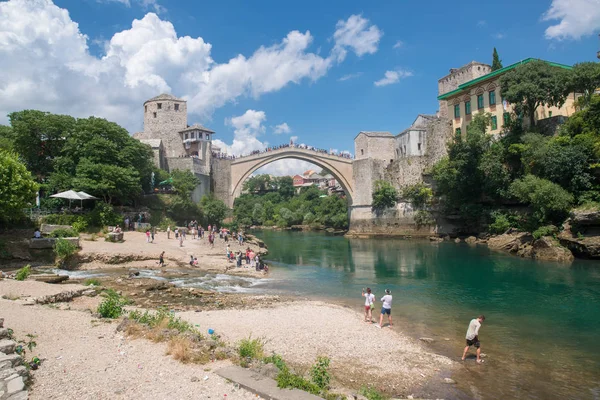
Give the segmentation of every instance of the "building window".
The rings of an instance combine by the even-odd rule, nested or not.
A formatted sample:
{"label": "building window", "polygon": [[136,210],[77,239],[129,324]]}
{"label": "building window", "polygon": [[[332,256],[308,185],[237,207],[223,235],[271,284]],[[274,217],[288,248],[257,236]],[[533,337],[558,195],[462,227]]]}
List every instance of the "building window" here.
{"label": "building window", "polygon": [[361,155],[364,155],[364,151],[365,150],[361,149]]}
{"label": "building window", "polygon": [[481,94],[477,96],[477,103],[478,109],[483,109],[484,107],[484,99],[483,94]]}
{"label": "building window", "polygon": [[418,143],[418,150],[420,153],[421,149],[421,143]]}
{"label": "building window", "polygon": [[461,128],[456,128],[455,131],[456,136],[460,136],[461,134]]}
{"label": "building window", "polygon": [[177,111],[179,111],[179,104],[175,104],[174,106],[174,110]]}
{"label": "building window", "polygon": [[147,107],[145,104],[144,109],[146,113],[147,111]]}
{"label": "building window", "polygon": [[551,118],[553,113],[551,112],[553,111],[549,111],[549,117]]}
{"label": "building window", "polygon": [[454,117],[456,118],[460,118],[460,106],[461,105],[457,104],[455,105],[454,106]]}
{"label": "building window", "polygon": [[155,112],[153,112],[153,118],[156,118],[157,117],[157,113]]}
{"label": "building window", "polygon": [[157,109],[160,109],[158,110],[162,109],[162,103],[157,103]]}
{"label": "building window", "polygon": [[498,128],[497,123],[497,118],[496,116],[492,116],[491,119],[491,128],[492,130],[496,130]]}
{"label": "building window", "polygon": [[466,115],[470,115],[471,113],[471,106],[470,101],[466,101],[465,104],[465,113]]}
{"label": "building window", "polygon": [[506,111],[503,115],[503,124],[506,125],[510,122],[510,114],[507,112]]}
{"label": "building window", "polygon": [[490,91],[489,94],[489,105],[491,106],[496,105],[496,100],[495,91]]}
{"label": "building window", "polygon": [[189,134],[185,133],[184,138],[186,141],[188,139],[188,135]]}

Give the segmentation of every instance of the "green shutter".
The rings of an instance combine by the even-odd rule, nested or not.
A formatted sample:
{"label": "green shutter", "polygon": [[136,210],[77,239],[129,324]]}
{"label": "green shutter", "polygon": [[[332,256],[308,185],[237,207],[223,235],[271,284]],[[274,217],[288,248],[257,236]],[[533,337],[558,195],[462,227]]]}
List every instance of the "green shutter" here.
{"label": "green shutter", "polygon": [[503,115],[503,119],[504,125],[507,125],[510,121],[510,114],[507,112],[506,111]]}
{"label": "green shutter", "polygon": [[484,107],[484,101],[483,94],[477,96],[477,101],[478,109],[483,109]]}
{"label": "green shutter", "polygon": [[465,104],[465,113],[466,115],[470,115],[471,113],[471,106],[470,101],[466,101]]}
{"label": "green shutter", "polygon": [[497,118],[496,116],[492,116],[491,119],[491,128],[492,130],[496,130],[498,128],[497,123]]}
{"label": "green shutter", "polygon": [[455,131],[456,136],[460,136],[461,134],[461,128],[456,128]]}
{"label": "green shutter", "polygon": [[458,104],[457,103],[454,107],[454,116],[455,118],[459,118],[460,116],[460,105]]}
{"label": "green shutter", "polygon": [[494,105],[496,104],[496,100],[495,91],[490,91],[489,94],[489,102],[490,106]]}

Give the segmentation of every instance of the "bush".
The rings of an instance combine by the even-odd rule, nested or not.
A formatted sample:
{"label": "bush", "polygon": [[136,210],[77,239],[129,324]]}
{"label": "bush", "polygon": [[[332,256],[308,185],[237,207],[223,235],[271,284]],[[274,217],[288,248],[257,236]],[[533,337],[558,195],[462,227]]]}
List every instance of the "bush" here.
{"label": "bush", "polygon": [[387,208],[395,206],[397,201],[398,194],[396,190],[389,182],[381,180],[375,181],[375,183],[372,195],[372,209],[379,212]]}
{"label": "bush", "polygon": [[54,253],[58,259],[59,262],[63,262],[65,261],[74,254],[75,254],[78,249],[76,245],[62,238],[58,238],[55,243],[54,248]]}
{"label": "bush", "polygon": [[318,357],[316,363],[312,367],[310,373],[311,379],[314,384],[318,386],[321,390],[325,390],[329,385],[331,378],[328,370],[330,363],[330,359],[327,357]]}
{"label": "bush", "polygon": [[23,281],[29,277],[31,273],[31,266],[29,265],[27,265],[22,268],[18,270],[15,276],[15,280],[22,281]]}
{"label": "bush", "polygon": [[256,359],[260,359],[263,357],[264,345],[264,340],[258,339],[252,339],[250,336],[249,338],[241,340],[239,346],[239,353],[240,357],[245,358]]}
{"label": "bush", "polygon": [[100,280],[96,278],[89,278],[84,281],[84,285],[87,286],[101,286],[102,284]]}
{"label": "bush", "polygon": [[97,312],[102,318],[106,318],[115,319],[121,316],[123,312],[123,307],[129,303],[127,299],[119,294],[115,291],[111,289],[107,289],[103,294],[105,298],[98,307]]}
{"label": "bush", "polygon": [[283,359],[279,354],[273,353],[271,356],[263,358],[263,362],[269,364],[267,363],[271,363],[275,365],[280,371],[287,367]]}
{"label": "bush", "polygon": [[154,328],[158,326],[165,326],[169,329],[175,329],[181,333],[190,332],[202,336],[192,324],[174,315],[173,313],[169,312],[167,308],[161,306],[156,313],[150,313],[146,310],[143,314],[139,311],[131,311],[128,316],[132,321],[146,325],[151,328]]}
{"label": "bush", "polygon": [[553,222],[560,223],[565,219],[573,202],[573,196],[559,185],[532,175],[527,175],[523,178],[515,181],[511,184],[510,189],[511,194],[521,201],[530,205],[533,210],[533,214],[539,225],[549,222]]}
{"label": "bush", "polygon": [[359,390],[359,394],[360,394],[365,397],[369,400],[386,400],[386,397],[375,389],[371,387],[364,386]]}
{"label": "bush", "polygon": [[417,208],[421,208],[430,204],[433,194],[433,190],[422,183],[418,183],[416,184],[407,186],[402,190],[402,195],[405,199],[409,200],[412,205]]}
{"label": "bush", "polygon": [[545,225],[547,226],[542,226],[534,231],[532,235],[536,240],[542,238],[540,237],[549,236],[553,236],[558,232],[558,228],[556,226],[552,225]]}
{"label": "bush", "polygon": [[500,212],[493,212],[491,216],[495,220],[488,227],[490,233],[495,234],[502,234],[512,227],[507,215]]}
{"label": "bush", "polygon": [[47,224],[58,225],[72,225],[77,219],[82,217],[78,216],[69,214],[50,214],[42,217],[42,222]]}
{"label": "bush", "polygon": [[77,232],[73,229],[60,228],[53,231],[49,234],[49,237],[58,238],[77,237],[79,236]]}
{"label": "bush", "polygon": [[87,229],[88,226],[88,222],[84,217],[80,216],[71,224],[74,231],[78,233],[83,232]]}
{"label": "bush", "polygon": [[430,211],[424,210],[418,210],[415,214],[414,219],[415,223],[418,227],[434,225],[435,224],[435,220],[433,216]]}
{"label": "bush", "polygon": [[280,371],[276,378],[278,388],[296,388],[316,395],[321,392],[321,388],[316,384],[311,382],[299,375],[293,373],[286,367]]}
{"label": "bush", "polygon": [[101,201],[97,201],[95,209],[88,215],[88,224],[92,226],[100,227],[107,226],[113,226],[119,224],[121,224],[123,219],[121,215],[114,211],[114,208],[109,204]]}

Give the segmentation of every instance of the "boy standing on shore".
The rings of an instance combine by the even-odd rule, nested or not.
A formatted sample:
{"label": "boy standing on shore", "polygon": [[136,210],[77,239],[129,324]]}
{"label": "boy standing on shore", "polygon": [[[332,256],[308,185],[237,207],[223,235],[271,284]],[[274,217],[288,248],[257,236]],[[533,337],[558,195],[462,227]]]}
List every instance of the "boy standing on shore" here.
{"label": "boy standing on shore", "polygon": [[387,314],[388,318],[389,326],[391,329],[392,325],[391,309],[392,303],[392,297],[391,293],[389,289],[386,289],[385,292],[386,293],[381,299],[382,303],[382,308],[380,317],[379,326],[381,329],[383,326],[383,322],[384,314]]}
{"label": "boy standing on shore", "polygon": [[477,363],[482,363],[483,361],[480,357],[481,350],[480,346],[480,342],[478,338],[478,333],[482,323],[486,320],[484,315],[481,315],[477,318],[471,320],[467,331],[466,338],[466,346],[463,353],[462,360],[464,361],[470,346],[475,346],[476,348]]}

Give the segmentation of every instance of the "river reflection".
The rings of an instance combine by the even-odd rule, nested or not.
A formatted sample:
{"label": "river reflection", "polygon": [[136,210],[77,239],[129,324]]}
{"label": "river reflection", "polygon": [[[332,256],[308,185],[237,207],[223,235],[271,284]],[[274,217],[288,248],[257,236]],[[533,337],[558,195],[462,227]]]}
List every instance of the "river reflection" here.
{"label": "river reflection", "polygon": [[470,396],[488,398],[600,398],[600,263],[579,261],[570,265],[537,262],[490,251],[485,246],[419,241],[380,239],[349,239],[316,233],[264,231],[258,234],[269,246],[268,259],[275,267],[266,288],[308,296],[333,298],[360,308],[360,288],[370,286],[378,297],[388,287],[394,295],[394,315],[406,323],[406,329],[414,336],[425,334],[439,338],[437,349],[450,355],[460,353],[468,320],[483,312],[487,318],[482,331],[483,350],[491,356],[486,369],[477,371],[477,380],[471,370],[460,377],[466,384],[463,388]]}

